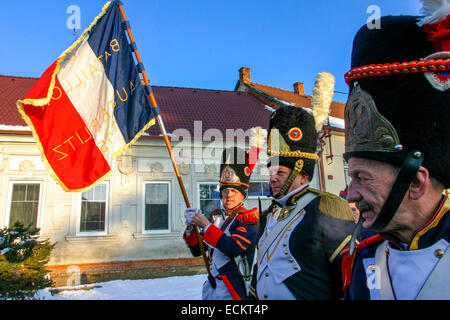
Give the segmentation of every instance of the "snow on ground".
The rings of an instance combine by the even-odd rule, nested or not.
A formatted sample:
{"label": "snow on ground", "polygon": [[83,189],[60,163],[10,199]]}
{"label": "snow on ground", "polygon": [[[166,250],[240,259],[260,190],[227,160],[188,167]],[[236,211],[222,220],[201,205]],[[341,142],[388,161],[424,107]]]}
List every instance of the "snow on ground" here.
{"label": "snow on ground", "polygon": [[[202,286],[206,278],[205,274],[190,276],[180,276],[164,278],[139,280],[120,280],[91,284],[74,287],[64,287],[39,290],[36,296],[37,299],[50,300],[201,300]],[[68,289],[52,295],[50,290],[57,289],[59,290]]]}

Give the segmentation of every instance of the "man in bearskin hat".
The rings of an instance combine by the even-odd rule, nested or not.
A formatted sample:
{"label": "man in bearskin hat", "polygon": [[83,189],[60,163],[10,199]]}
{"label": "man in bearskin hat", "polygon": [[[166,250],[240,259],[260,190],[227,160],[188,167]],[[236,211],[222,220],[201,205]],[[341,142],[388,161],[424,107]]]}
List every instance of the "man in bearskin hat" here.
{"label": "man in bearskin hat", "polygon": [[376,231],[376,235],[346,249],[343,262],[344,290],[348,299],[407,299],[450,299],[449,261],[450,219],[448,214],[450,203],[443,191],[450,186],[450,137],[449,132],[450,102],[450,4],[439,7],[436,1],[424,1],[424,16],[386,16],[379,20],[380,29],[373,29],[363,26],[354,37],[351,69],[346,75],[346,81],[351,89],[345,110],[346,143],[344,156],[348,162],[350,181],[347,197],[348,202],[356,202],[361,215],[358,225]]}
{"label": "man in bearskin hat", "polygon": [[344,296],[340,285],[341,277],[341,258],[339,254],[349,240],[355,225],[351,209],[346,201],[335,195],[310,188],[309,184],[314,174],[315,162],[318,158],[317,151],[318,134],[314,114],[304,108],[292,106],[282,106],[271,115],[268,137],[268,161],[267,165],[269,169],[271,194],[274,198],[273,203],[261,216],[258,236],[257,259],[250,294],[261,300],[321,299],[338,299]]}
{"label": "man in bearskin hat", "polygon": [[251,156],[249,160],[249,154],[240,148],[234,147],[223,150],[222,161],[220,168],[220,175],[219,188],[222,207],[204,215],[199,209],[193,208],[186,209],[185,216],[187,227],[183,237],[194,256],[200,256],[198,240],[192,231],[194,225],[203,229],[203,241],[207,246],[209,255],[211,276],[203,285],[202,300],[239,300],[248,298],[248,292],[255,251],[255,243],[259,219],[259,211],[255,208],[248,210],[244,208],[244,201],[247,197],[250,177],[257,158],[253,153],[259,153],[260,148],[251,148],[250,152]]}

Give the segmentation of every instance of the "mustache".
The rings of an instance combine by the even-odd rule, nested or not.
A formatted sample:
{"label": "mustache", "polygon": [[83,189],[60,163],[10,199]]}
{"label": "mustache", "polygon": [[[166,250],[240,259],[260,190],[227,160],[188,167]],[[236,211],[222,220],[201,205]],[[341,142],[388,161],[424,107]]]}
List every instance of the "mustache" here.
{"label": "mustache", "polygon": [[371,210],[375,209],[374,208],[373,206],[364,200],[361,200],[354,203],[360,212]]}

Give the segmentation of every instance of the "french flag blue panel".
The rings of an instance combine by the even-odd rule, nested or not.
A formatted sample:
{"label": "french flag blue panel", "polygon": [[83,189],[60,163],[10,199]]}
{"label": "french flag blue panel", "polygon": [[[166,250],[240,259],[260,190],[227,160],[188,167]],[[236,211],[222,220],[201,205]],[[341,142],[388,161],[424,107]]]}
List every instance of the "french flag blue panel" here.
{"label": "french flag blue panel", "polygon": [[19,110],[31,128],[43,155],[43,159],[51,173],[66,191],[85,191],[101,181],[110,172],[113,158],[121,153],[155,122],[156,110],[150,107],[148,98],[139,76],[125,32],[119,8],[119,0],[106,3],[101,13],[83,33],[79,39],[69,48],[49,67],[23,100],[17,102]]}
{"label": "french flag blue panel", "polygon": [[[141,108],[149,103],[144,88],[141,84],[139,75],[136,69],[128,41],[122,26],[122,19],[118,8],[118,3],[114,2],[111,6],[111,13],[104,16],[98,21],[97,26],[90,34],[88,42],[92,50],[97,57],[103,57],[105,73],[115,90],[115,100],[116,106],[114,110],[115,118],[126,142],[129,143],[154,116],[151,108]],[[116,49],[120,49],[113,59],[108,59],[110,51]],[[105,34],[104,30],[113,30]]]}

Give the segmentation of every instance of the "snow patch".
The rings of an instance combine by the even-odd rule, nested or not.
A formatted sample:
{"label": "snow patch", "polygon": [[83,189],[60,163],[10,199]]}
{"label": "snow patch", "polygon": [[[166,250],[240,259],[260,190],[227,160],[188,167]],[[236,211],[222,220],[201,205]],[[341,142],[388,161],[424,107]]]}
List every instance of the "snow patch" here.
{"label": "snow patch", "polygon": [[[77,286],[53,288],[48,288],[38,291],[35,298],[45,300],[201,300],[202,290],[203,283],[206,281],[206,274],[190,276],[178,276],[165,278],[138,280],[118,280],[106,282]],[[58,292],[53,295],[51,291]]]}

